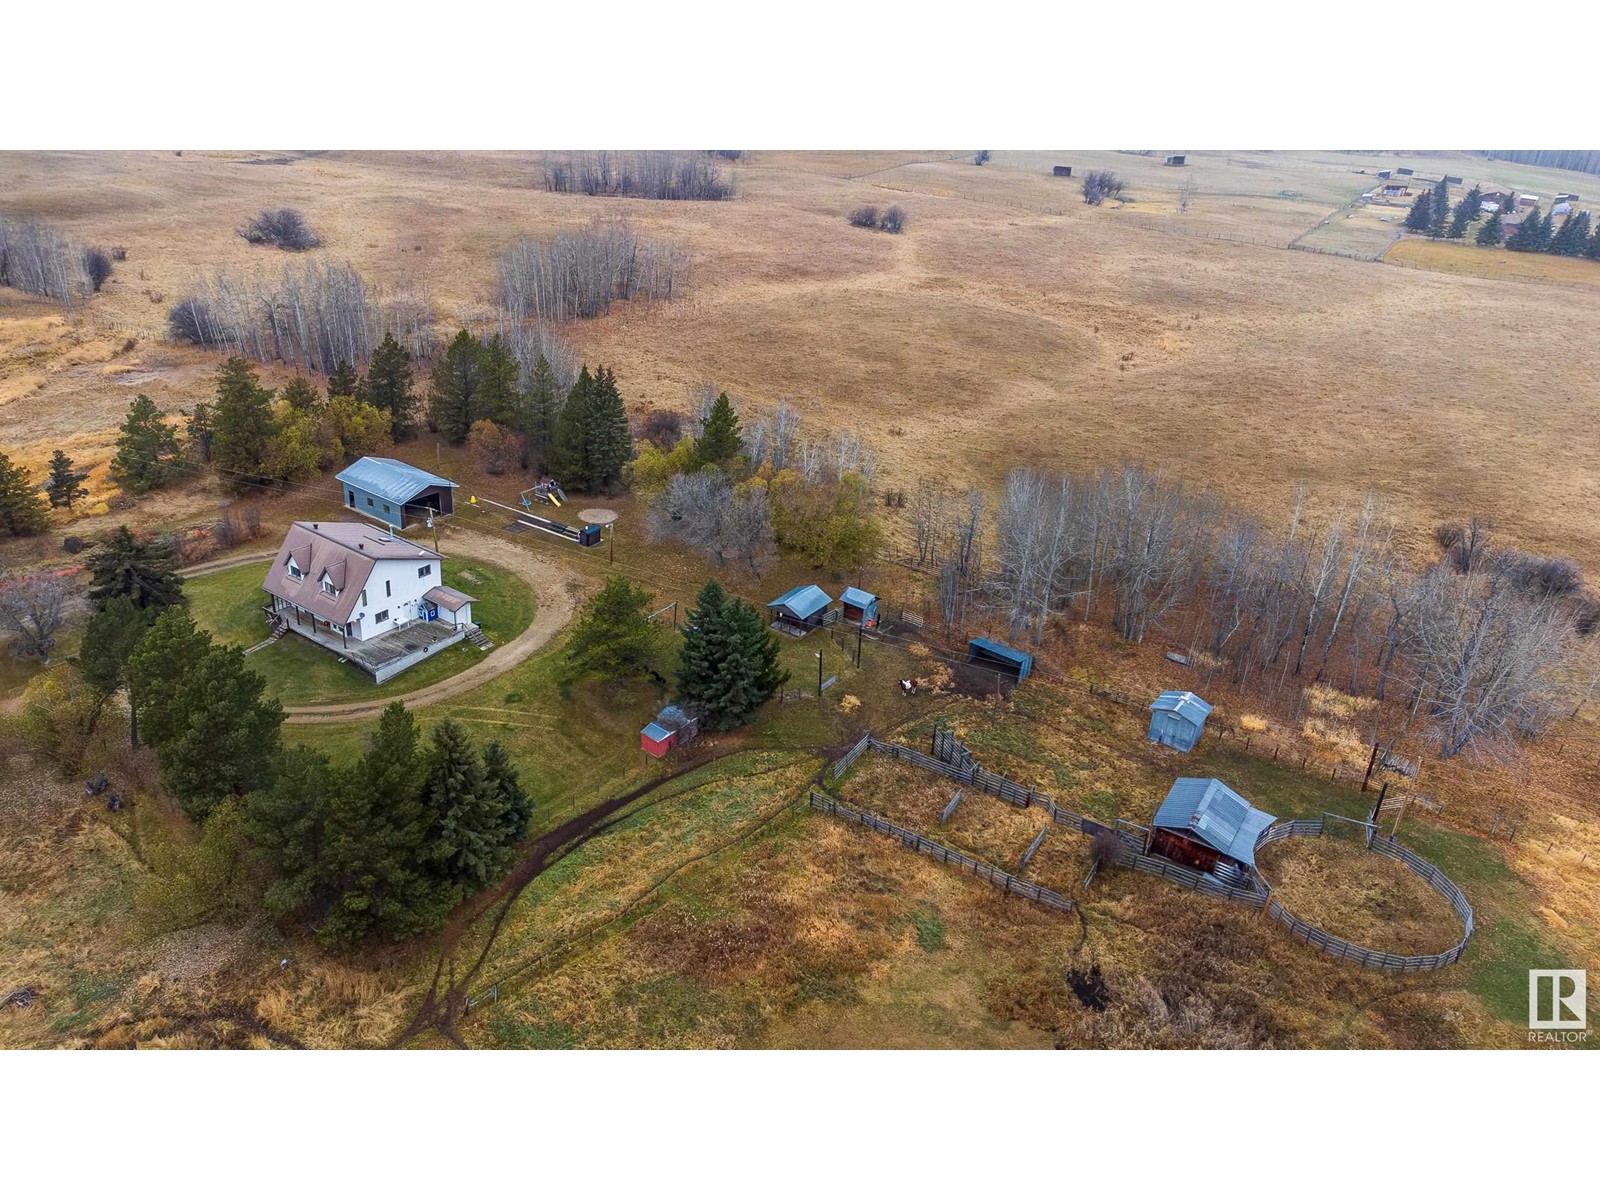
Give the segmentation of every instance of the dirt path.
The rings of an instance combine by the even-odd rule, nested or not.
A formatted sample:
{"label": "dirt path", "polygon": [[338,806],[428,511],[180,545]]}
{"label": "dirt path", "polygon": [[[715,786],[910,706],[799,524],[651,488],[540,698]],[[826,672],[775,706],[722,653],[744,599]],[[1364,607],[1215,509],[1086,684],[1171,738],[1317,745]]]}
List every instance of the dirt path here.
{"label": "dirt path", "polygon": [[[464,557],[480,559],[517,574],[531,586],[536,602],[535,617],[528,627],[509,642],[495,647],[482,661],[438,683],[399,696],[327,705],[285,707],[288,724],[349,722],[377,716],[389,704],[399,700],[412,707],[436,703],[467,692],[521,664],[548,643],[572,618],[578,599],[593,586],[583,575],[550,558],[538,556],[514,542],[485,534],[450,529],[444,537],[449,549]],[[265,562],[275,557],[275,549],[219,560],[180,572],[187,579],[254,562]]]}

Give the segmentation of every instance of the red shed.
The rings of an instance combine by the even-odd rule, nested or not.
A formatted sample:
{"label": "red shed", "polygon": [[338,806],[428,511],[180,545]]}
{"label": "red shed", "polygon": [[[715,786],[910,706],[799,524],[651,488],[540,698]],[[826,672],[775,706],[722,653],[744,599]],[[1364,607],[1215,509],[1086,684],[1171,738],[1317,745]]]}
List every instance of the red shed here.
{"label": "red shed", "polygon": [[663,757],[677,745],[678,731],[667,729],[653,720],[641,730],[641,750],[657,758]]}

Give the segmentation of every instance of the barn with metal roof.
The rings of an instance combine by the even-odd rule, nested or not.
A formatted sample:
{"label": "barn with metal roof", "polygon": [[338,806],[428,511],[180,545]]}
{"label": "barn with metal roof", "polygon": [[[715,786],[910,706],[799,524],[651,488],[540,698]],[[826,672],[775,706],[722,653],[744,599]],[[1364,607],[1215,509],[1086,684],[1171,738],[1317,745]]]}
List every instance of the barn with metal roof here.
{"label": "barn with metal roof", "polygon": [[1255,868],[1254,851],[1258,836],[1277,819],[1272,815],[1254,808],[1248,801],[1217,778],[1182,777],[1176,780],[1153,818],[1151,851],[1200,870],[1212,871],[1223,859],[1239,867]]}
{"label": "barn with metal roof", "polygon": [[1020,681],[1029,675],[1033,667],[1032,655],[989,638],[974,638],[969,641],[968,662],[980,665],[1001,674],[1008,674]]}
{"label": "barn with metal roof", "polygon": [[370,456],[359,459],[335,476],[342,486],[344,506],[369,518],[402,528],[411,524],[424,522],[429,516],[453,514],[453,489],[458,486],[454,482],[397,459]]}
{"label": "barn with metal roof", "polygon": [[844,620],[871,628],[877,624],[879,596],[855,587],[845,587],[840,599]]}
{"label": "barn with metal roof", "polygon": [[832,598],[817,585],[805,584],[791,589],[766,605],[773,615],[773,625],[782,631],[797,635],[802,635],[822,625],[828,608],[832,603]]}
{"label": "barn with metal roof", "polygon": [[1200,739],[1206,719],[1214,707],[1191,691],[1165,691],[1149,706],[1152,713],[1149,730],[1149,740],[1185,752],[1191,751]]}

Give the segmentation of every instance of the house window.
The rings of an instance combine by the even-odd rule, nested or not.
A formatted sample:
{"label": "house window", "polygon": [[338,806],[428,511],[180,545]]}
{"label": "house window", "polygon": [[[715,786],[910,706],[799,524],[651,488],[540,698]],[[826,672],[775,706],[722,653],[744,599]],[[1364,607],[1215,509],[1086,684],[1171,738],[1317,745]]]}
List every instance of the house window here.
{"label": "house window", "polygon": [[330,596],[337,596],[337,590],[329,579],[325,577],[322,581],[322,589],[324,593]]}
{"label": "house window", "polygon": [[386,579],[385,584],[385,597],[392,596],[392,581]]}
{"label": "house window", "polygon": [[382,623],[388,621],[390,616],[389,610],[386,609],[379,612],[373,618],[375,623]]}
{"label": "house window", "polygon": [[368,507],[374,507],[374,499],[370,496],[366,498],[366,503]]}
{"label": "house window", "polygon": [[368,602],[366,589],[362,589],[360,596],[360,606],[364,608],[366,607]]}
{"label": "house window", "polygon": [[432,574],[433,567],[431,563],[419,567],[417,573],[419,578],[426,577]]}
{"label": "house window", "polygon": [[355,504],[355,497],[353,491],[347,491],[347,501],[348,505],[353,507]]}
{"label": "house window", "polygon": [[383,511],[386,513],[390,513],[391,509],[389,504],[385,503],[383,506]]}
{"label": "house window", "polygon": [[294,560],[290,559],[287,565],[287,572],[290,577],[297,580],[303,579],[304,575],[302,571]]}

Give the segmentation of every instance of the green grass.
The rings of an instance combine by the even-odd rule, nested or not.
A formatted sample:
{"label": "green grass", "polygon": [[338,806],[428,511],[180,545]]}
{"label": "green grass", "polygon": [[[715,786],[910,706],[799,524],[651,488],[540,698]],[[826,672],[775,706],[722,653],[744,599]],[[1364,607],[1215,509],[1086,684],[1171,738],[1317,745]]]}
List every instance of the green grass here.
{"label": "green grass", "polygon": [[[398,696],[447,679],[484,658],[483,651],[459,642],[379,685],[352,663],[340,664],[332,651],[292,634],[250,656],[249,666],[267,679],[269,692],[288,707]],[[185,589],[196,624],[211,631],[220,643],[245,647],[260,641],[267,634],[261,607],[267,597],[260,587],[268,564],[251,563],[185,581]],[[478,598],[473,615],[493,642],[501,645],[526,629],[534,617],[535,603],[531,590],[518,574],[468,559],[448,559],[442,566],[443,581]]]}

